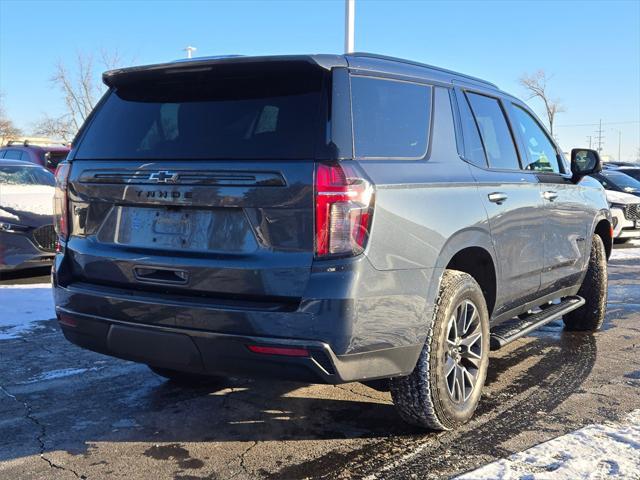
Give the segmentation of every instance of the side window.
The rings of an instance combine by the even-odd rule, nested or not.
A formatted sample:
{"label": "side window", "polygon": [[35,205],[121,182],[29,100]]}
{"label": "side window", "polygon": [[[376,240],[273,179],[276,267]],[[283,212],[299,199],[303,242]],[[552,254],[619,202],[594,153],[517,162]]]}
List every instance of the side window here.
{"label": "side window", "polygon": [[534,118],[522,108],[515,104],[513,109],[516,126],[520,131],[529,155],[525,169],[529,170],[560,173],[561,171],[557,152],[553,144],[547,135]]}
{"label": "side window", "polygon": [[355,154],[356,158],[385,158],[418,159],[424,157],[427,151],[432,99],[432,90],[430,86],[399,81],[381,79],[370,77],[353,76],[351,80],[353,125]]}
{"label": "side window", "polygon": [[482,139],[485,151],[488,158],[490,167],[501,169],[520,169],[517,152],[502,107],[497,99],[478,94],[470,93],[466,93],[476,120]]}
{"label": "side window", "polygon": [[8,159],[19,160],[21,159],[21,151],[17,150],[7,150],[4,158]]}
{"label": "side window", "polygon": [[478,166],[487,167],[487,161],[485,153],[476,123],[467,101],[465,98],[461,98],[458,102],[463,135],[465,154],[465,159]]}

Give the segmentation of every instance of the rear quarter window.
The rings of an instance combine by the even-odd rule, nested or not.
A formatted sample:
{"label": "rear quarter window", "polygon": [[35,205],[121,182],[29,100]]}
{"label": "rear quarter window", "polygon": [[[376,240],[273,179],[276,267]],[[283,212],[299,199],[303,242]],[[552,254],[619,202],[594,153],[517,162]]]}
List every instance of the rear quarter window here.
{"label": "rear quarter window", "polygon": [[352,76],[351,82],[353,122],[355,157],[363,158],[421,159],[427,152],[432,100],[432,86],[372,77]]}

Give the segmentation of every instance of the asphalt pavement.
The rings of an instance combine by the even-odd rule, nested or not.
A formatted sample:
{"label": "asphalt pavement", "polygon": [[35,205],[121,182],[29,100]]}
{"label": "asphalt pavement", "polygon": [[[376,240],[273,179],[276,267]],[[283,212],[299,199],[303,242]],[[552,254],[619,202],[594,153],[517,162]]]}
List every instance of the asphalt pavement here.
{"label": "asphalt pavement", "polygon": [[[456,431],[437,433],[424,432],[402,424],[392,405],[389,395],[356,383],[337,386],[309,385],[269,380],[232,379],[191,388],[180,387],[155,375],[144,366],[82,350],[65,341],[54,319],[42,319],[34,328],[0,341],[0,479],[102,479],[106,478],[194,480],[198,479],[407,478],[450,478],[589,424],[622,419],[640,405],[640,248],[618,249],[610,265],[608,317],[602,330],[594,334],[565,332],[560,320],[491,354],[487,386],[474,420]],[[2,278],[1,285],[40,284],[49,281],[46,272],[35,272],[37,276]]]}

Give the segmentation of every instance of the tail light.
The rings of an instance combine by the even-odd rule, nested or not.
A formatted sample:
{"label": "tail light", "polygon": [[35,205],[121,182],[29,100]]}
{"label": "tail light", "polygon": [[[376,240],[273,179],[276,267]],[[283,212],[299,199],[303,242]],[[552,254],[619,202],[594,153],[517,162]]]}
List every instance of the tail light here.
{"label": "tail light", "polygon": [[68,199],[67,188],[68,178],[70,171],[70,163],[61,163],[56,169],[55,177],[56,181],[54,197],[54,224],[56,232],[59,238],[65,242],[69,234],[68,209]]}
{"label": "tail light", "polygon": [[373,185],[359,172],[355,164],[340,163],[332,164],[321,164],[316,165],[315,180],[315,253],[317,257],[353,255],[358,255],[364,251],[369,234],[373,211],[374,191]]}

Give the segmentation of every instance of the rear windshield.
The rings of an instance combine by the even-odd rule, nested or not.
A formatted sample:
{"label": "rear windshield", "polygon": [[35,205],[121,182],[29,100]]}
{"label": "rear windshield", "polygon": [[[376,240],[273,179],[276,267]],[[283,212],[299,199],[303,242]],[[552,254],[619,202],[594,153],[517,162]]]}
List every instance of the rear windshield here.
{"label": "rear windshield", "polygon": [[0,185],[42,185],[55,186],[55,181],[54,176],[49,172],[40,168],[16,166],[0,166]]}
{"label": "rear windshield", "polygon": [[95,116],[79,146],[76,158],[81,159],[271,159],[313,158],[317,140],[324,138],[324,128],[322,103],[323,75],[321,71],[306,71],[302,73],[295,71],[231,76],[201,75],[167,80],[163,78],[136,84],[125,85],[111,91]]}

